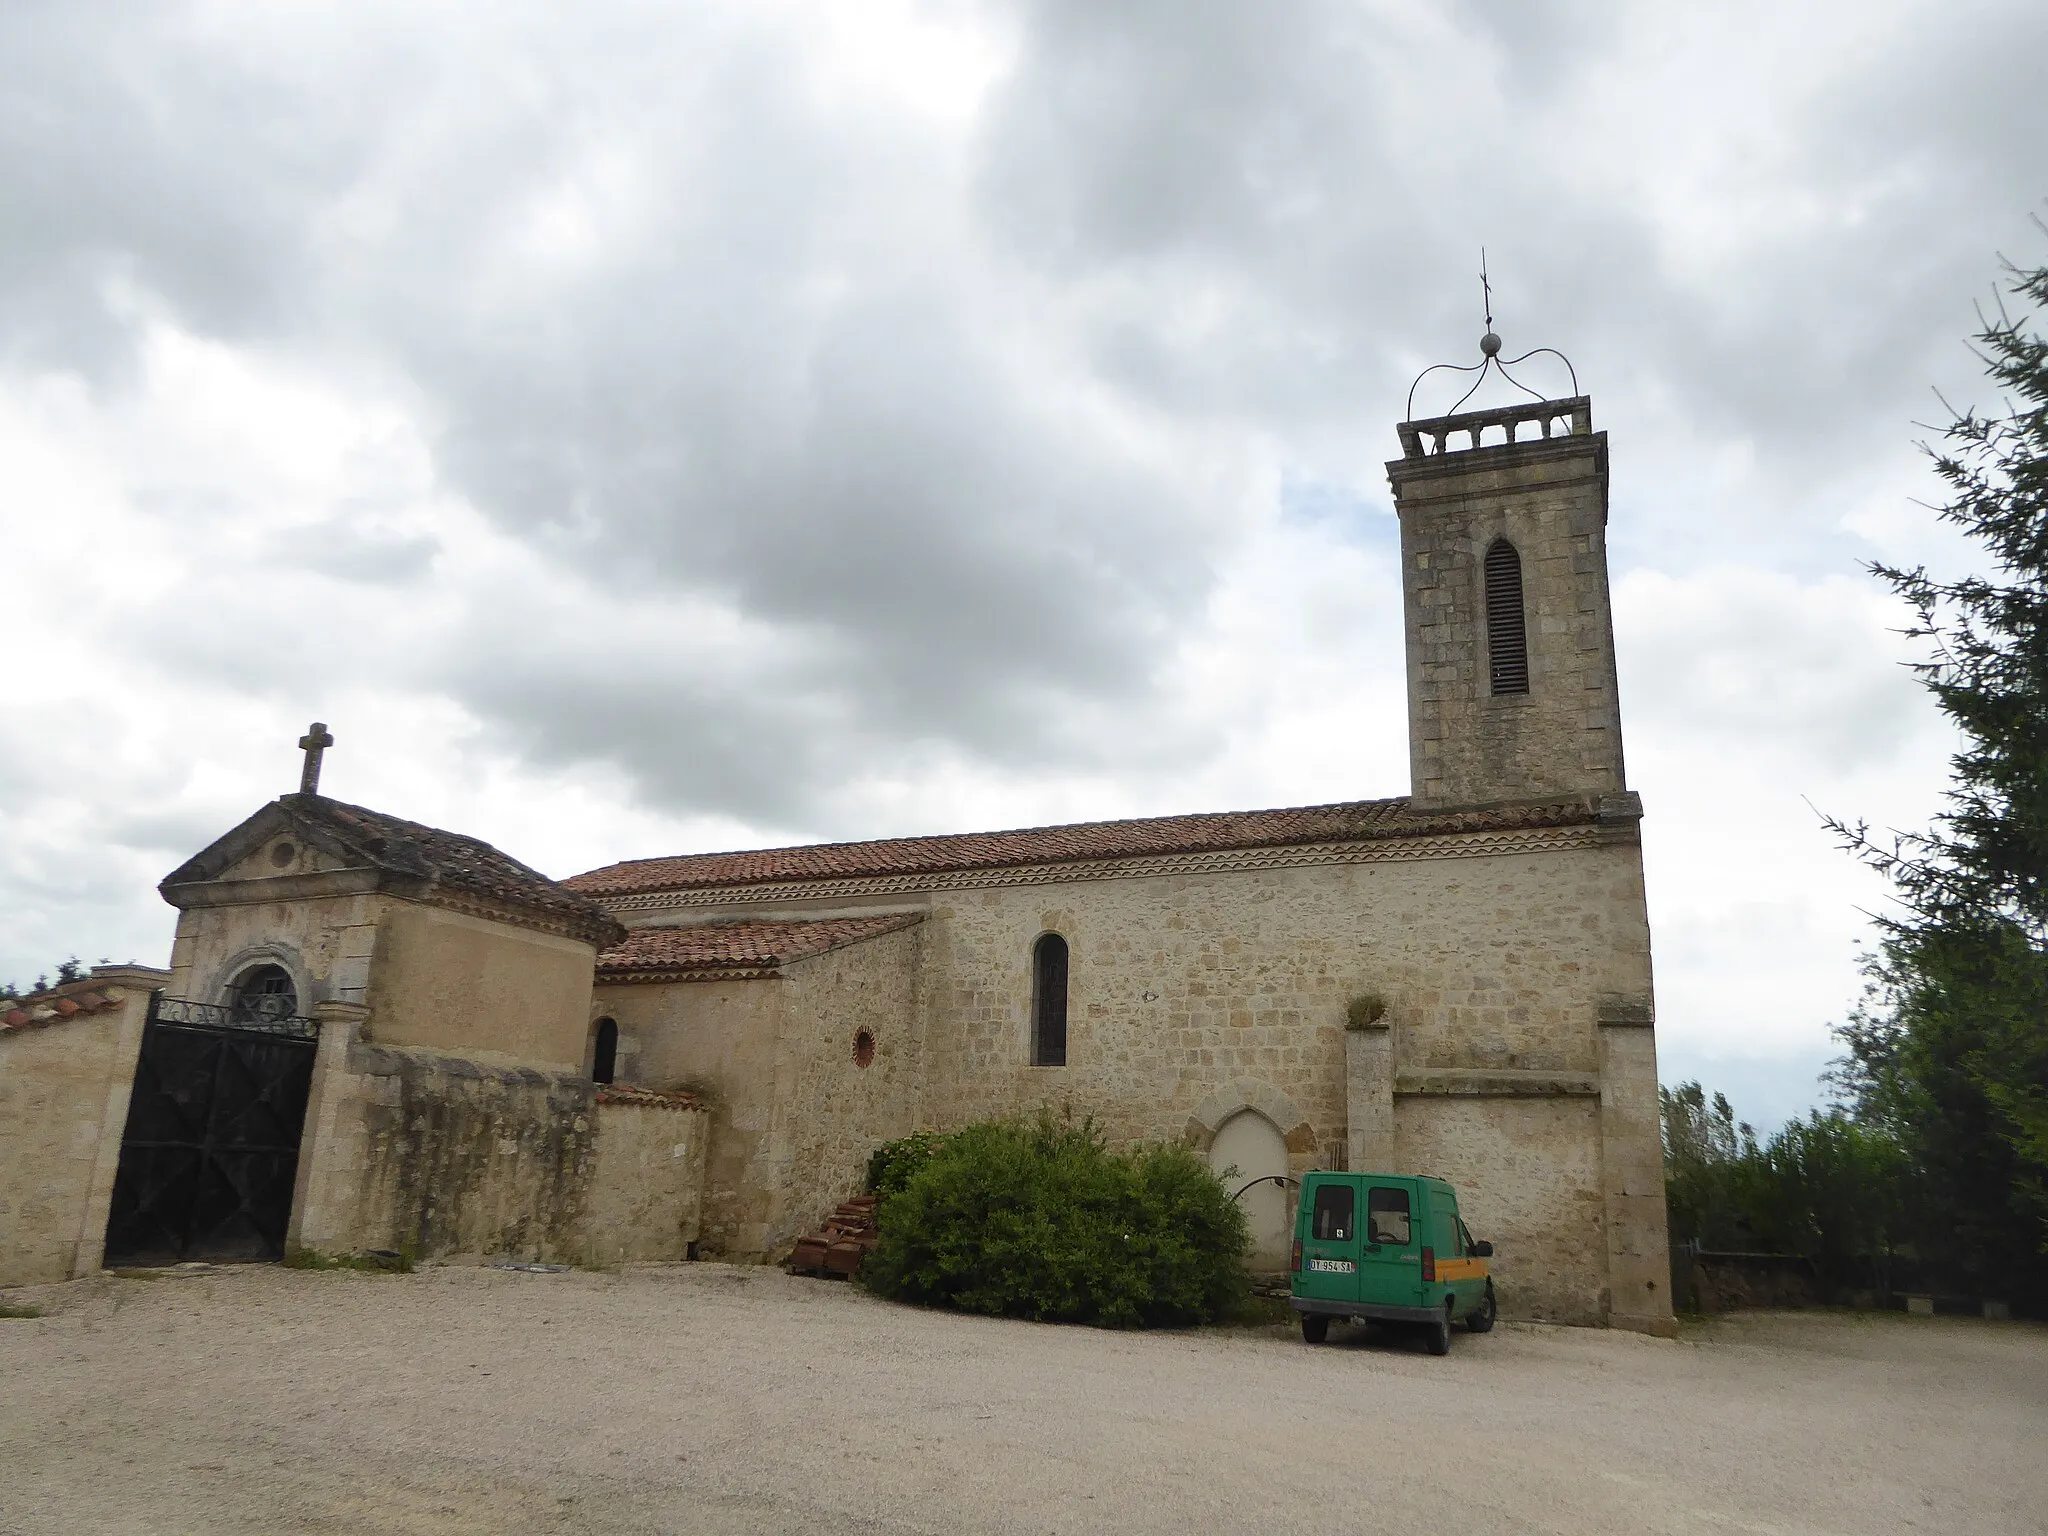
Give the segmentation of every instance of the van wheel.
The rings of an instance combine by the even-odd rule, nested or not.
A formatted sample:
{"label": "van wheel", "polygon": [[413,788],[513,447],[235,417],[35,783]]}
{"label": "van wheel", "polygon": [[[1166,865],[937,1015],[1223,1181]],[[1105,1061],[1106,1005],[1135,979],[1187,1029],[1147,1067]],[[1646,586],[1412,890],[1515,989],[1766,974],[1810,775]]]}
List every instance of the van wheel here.
{"label": "van wheel", "polygon": [[1494,1289],[1489,1280],[1481,1304],[1470,1312],[1465,1319],[1465,1325],[1468,1331],[1475,1334],[1483,1334],[1492,1330],[1497,1315]]}
{"label": "van wheel", "polygon": [[1323,1343],[1327,1337],[1330,1321],[1329,1316],[1303,1313],[1300,1320],[1302,1333],[1305,1343],[1312,1345]]}
{"label": "van wheel", "polygon": [[1449,1303],[1433,1323],[1426,1326],[1425,1339],[1429,1352],[1436,1356],[1449,1355],[1451,1342],[1451,1317]]}

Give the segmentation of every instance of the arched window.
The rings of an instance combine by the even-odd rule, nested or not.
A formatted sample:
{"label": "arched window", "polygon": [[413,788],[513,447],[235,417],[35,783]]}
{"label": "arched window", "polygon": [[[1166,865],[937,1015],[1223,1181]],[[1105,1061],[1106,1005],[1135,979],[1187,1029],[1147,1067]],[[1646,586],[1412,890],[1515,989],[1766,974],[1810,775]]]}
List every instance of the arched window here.
{"label": "arched window", "polygon": [[614,1019],[607,1017],[599,1020],[596,1028],[593,1054],[592,1077],[596,1083],[607,1084],[615,1080],[618,1033],[618,1026]]}
{"label": "arched window", "polygon": [[1032,1064],[1038,1066],[1064,1066],[1066,1062],[1069,947],[1064,938],[1055,933],[1047,933],[1036,942],[1033,954],[1033,1035]]}
{"label": "arched window", "polygon": [[297,1012],[298,1004],[295,985],[289,973],[278,964],[263,964],[249,969],[235,982],[229,1004],[231,1018],[241,1023],[293,1017]]}
{"label": "arched window", "polygon": [[1484,557],[1485,604],[1491,694],[1526,694],[1530,691],[1521,560],[1514,546],[1503,537],[1492,544]]}

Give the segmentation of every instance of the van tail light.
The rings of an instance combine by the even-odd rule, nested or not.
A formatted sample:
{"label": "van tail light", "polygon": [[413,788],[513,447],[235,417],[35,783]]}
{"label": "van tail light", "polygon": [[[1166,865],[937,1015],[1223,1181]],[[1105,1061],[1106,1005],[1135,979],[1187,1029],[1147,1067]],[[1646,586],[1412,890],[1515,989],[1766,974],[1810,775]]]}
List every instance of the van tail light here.
{"label": "van tail light", "polygon": [[1302,1270],[1303,1254],[1303,1244],[1298,1238],[1292,1242],[1291,1261],[1291,1268],[1294,1273],[1298,1273]]}
{"label": "van tail light", "polygon": [[1433,1248],[1424,1246],[1421,1253],[1421,1278],[1426,1283],[1434,1283],[1437,1277],[1436,1272],[1436,1260]]}

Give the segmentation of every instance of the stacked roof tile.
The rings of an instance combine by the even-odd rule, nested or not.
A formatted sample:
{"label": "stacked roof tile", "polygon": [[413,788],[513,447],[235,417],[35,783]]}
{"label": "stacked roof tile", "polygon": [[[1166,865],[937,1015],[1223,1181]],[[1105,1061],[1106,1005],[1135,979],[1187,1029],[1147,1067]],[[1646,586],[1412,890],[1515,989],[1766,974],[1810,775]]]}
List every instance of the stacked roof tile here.
{"label": "stacked roof tile", "polygon": [[1594,807],[1584,800],[1436,813],[1411,811],[1406,797],[1295,808],[1119,820],[997,832],[959,834],[679,856],[622,862],[564,880],[569,889],[600,899],[641,893],[807,880],[946,873],[980,869],[1333,842],[1394,839],[1478,831],[1580,825],[1595,820]]}

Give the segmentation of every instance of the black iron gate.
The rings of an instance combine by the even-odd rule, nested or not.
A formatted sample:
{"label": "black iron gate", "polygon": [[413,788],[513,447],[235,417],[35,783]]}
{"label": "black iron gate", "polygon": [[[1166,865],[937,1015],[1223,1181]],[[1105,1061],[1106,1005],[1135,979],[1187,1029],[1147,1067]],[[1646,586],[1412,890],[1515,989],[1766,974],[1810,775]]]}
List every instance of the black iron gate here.
{"label": "black iron gate", "polygon": [[144,1267],[190,1260],[250,1261],[282,1258],[317,1040],[317,1021],[295,1016],[268,1016],[157,996],[153,999],[140,1051],[112,1200],[104,1263]]}

